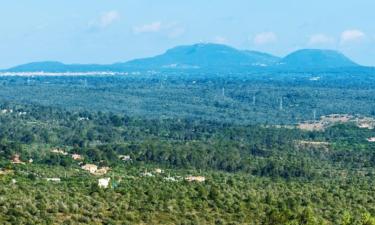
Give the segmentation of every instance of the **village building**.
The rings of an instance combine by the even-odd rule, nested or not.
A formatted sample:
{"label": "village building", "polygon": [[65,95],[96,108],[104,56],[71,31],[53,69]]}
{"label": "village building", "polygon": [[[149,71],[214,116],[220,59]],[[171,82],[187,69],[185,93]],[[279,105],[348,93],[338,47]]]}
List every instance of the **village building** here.
{"label": "village building", "polygon": [[78,161],[79,160],[83,160],[83,157],[81,155],[77,154],[72,154],[71,156],[73,160],[77,160]]}
{"label": "village building", "polygon": [[1,113],[4,114],[9,113],[13,113],[13,110],[11,109],[5,109],[1,110]]}
{"label": "village building", "polygon": [[60,149],[54,149],[50,151],[53,153],[63,155],[65,156],[69,154],[68,153]]}
{"label": "village building", "polygon": [[361,123],[357,125],[359,126],[357,127],[364,129],[371,129],[371,127],[372,129],[371,124],[365,123]]}
{"label": "village building", "polygon": [[131,159],[132,158],[128,155],[119,155],[119,159],[121,159],[123,161],[130,161]]}
{"label": "village building", "polygon": [[184,179],[190,182],[205,182],[206,178],[202,176],[189,176]]}
{"label": "village building", "polygon": [[164,172],[162,169],[158,168],[156,168],[155,171],[155,173],[160,174]]}
{"label": "village building", "polygon": [[95,174],[95,173],[98,169],[98,167],[96,165],[92,164],[86,164],[81,167],[82,169],[87,171],[93,174]]}
{"label": "village building", "polygon": [[44,178],[48,181],[57,182],[61,182],[61,179],[59,178]]}
{"label": "village building", "polygon": [[357,125],[359,128],[368,129],[374,129],[375,125],[375,119],[370,117],[363,117],[358,119],[357,120]]}
{"label": "village building", "polygon": [[111,178],[102,178],[98,180],[98,187],[101,188],[107,188],[109,187],[109,183]]}
{"label": "village building", "polygon": [[93,164],[86,164],[80,167],[82,168],[82,169],[87,171],[92,174],[95,175],[99,176],[107,174],[110,170],[110,168],[108,167],[104,167],[98,168],[98,166]]}

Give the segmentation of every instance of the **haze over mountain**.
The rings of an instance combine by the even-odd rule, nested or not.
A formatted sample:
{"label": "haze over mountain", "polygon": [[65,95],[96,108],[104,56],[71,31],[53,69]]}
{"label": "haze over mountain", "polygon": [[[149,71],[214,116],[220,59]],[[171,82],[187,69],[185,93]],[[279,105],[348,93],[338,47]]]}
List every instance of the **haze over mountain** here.
{"label": "haze over mountain", "polygon": [[361,67],[341,53],[333,50],[305,49],[294,52],[282,58],[265,53],[255,51],[239,50],[229,46],[223,45],[206,43],[208,44],[199,44],[180,46],[168,50],[163,54],[149,58],[137,59],[122,63],[117,63],[109,65],[85,64],[76,64],[68,65],[58,62],[50,62],[52,61],[30,63],[14,67],[7,70],[9,72],[80,72],[103,71],[124,71],[138,69],[216,69],[224,68],[228,69],[245,68],[251,69],[262,68],[270,68],[278,70],[293,69],[301,70],[342,68],[355,67]]}

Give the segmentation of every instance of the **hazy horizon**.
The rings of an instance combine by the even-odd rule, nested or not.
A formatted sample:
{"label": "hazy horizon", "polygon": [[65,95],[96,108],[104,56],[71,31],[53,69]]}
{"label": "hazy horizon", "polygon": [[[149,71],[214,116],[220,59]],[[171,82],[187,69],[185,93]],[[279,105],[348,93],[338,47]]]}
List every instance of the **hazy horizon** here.
{"label": "hazy horizon", "polygon": [[[114,62],[110,62],[106,64],[104,63],[85,63],[75,62],[67,63],[63,61],[47,60],[26,62],[25,64],[20,64],[14,65],[8,68],[0,68],[1,69],[11,69],[11,68],[31,63],[36,63],[51,62],[62,63],[68,65],[91,65],[89,64],[96,65],[109,65],[117,63],[124,63],[129,62],[133,60],[137,60],[151,58],[167,53],[167,51],[172,49],[175,48],[185,46],[192,46],[202,44],[207,44],[212,45],[210,44],[221,46],[219,45],[226,46],[236,49],[240,51],[253,51],[261,53],[269,54],[276,57],[283,58],[289,55],[290,54],[300,50],[316,50],[314,49],[321,50],[332,50],[330,49],[323,49],[313,48],[297,49],[292,52],[290,52],[285,55],[275,55],[271,53],[264,51],[255,50],[251,49],[238,49],[234,46],[228,45],[230,44],[225,44],[209,42],[200,42],[198,43],[185,44],[181,45],[172,47],[173,48],[166,49],[160,53],[156,55],[143,56],[145,57],[143,58],[132,58],[125,61]],[[361,66],[363,65],[359,64],[357,64]],[[353,61],[356,63],[358,62]]]}
{"label": "hazy horizon", "polygon": [[41,0],[31,1],[22,0],[16,2],[7,0],[2,5],[0,12],[3,18],[0,22],[0,29],[3,35],[0,36],[0,49],[3,53],[0,59],[0,68],[4,69],[21,64],[38,61],[59,61],[64,63],[97,64],[105,64],[158,55],[175,46],[199,43],[203,42],[224,44],[240,49],[261,51],[278,56],[284,56],[298,49],[330,49],[339,51],[361,65],[371,66],[375,65],[375,29],[371,23],[375,18],[372,12],[375,2],[368,0],[358,2],[351,0],[344,2],[336,0],[327,3],[321,0],[306,3],[293,0],[272,3],[266,2],[238,0],[236,5],[225,0],[200,2],[196,0],[185,2],[177,2],[169,0],[154,2],[149,0],[131,1],[82,1],[46,2]]}

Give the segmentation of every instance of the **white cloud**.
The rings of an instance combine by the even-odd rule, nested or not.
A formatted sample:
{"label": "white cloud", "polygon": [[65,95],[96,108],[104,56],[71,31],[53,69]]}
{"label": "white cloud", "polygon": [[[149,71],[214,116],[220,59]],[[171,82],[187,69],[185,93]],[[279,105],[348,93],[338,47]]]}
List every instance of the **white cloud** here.
{"label": "white cloud", "polygon": [[343,44],[354,42],[360,41],[364,39],[366,36],[366,34],[360,30],[353,29],[351,30],[347,30],[345,31],[341,34],[340,43]]}
{"label": "white cloud", "polygon": [[278,39],[276,34],[272,32],[264,32],[256,35],[253,40],[254,44],[259,45],[261,45],[273,43],[277,42],[277,38]]}
{"label": "white cloud", "polygon": [[315,34],[310,37],[308,45],[318,45],[327,44],[331,44],[335,43],[335,39],[333,37],[325,35],[326,34]]}
{"label": "white cloud", "polygon": [[133,28],[133,32],[136,34],[144,33],[148,33],[159,32],[162,28],[162,23],[158,21],[147,24],[146,24],[139,26],[137,26]]}
{"label": "white cloud", "polygon": [[106,12],[102,14],[99,20],[98,25],[103,28],[110,26],[112,24],[120,18],[120,14],[116,11],[113,10],[113,11]]}
{"label": "white cloud", "polygon": [[100,17],[94,20],[89,23],[89,29],[90,31],[94,31],[98,29],[103,29],[108,27],[120,19],[120,15],[118,11],[113,10],[111,11],[105,12],[100,15]]}

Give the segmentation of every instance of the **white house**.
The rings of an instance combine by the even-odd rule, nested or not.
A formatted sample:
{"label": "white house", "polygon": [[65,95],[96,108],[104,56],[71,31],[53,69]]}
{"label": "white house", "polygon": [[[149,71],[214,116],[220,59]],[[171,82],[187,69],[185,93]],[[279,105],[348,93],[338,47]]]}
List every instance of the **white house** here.
{"label": "white house", "polygon": [[59,178],[46,178],[47,181],[57,182],[61,182],[61,179]]}
{"label": "white house", "polygon": [[83,160],[83,157],[81,155],[77,154],[72,154],[71,156],[73,160]]}
{"label": "white house", "polygon": [[119,155],[119,159],[125,161],[130,161],[131,159],[132,158],[128,155]]}
{"label": "white house", "polygon": [[63,155],[65,156],[69,154],[61,149],[54,149],[50,151],[53,153]]}
{"label": "white house", "polygon": [[1,112],[3,114],[9,113],[13,113],[13,110],[11,109],[2,109]]}
{"label": "white house", "polygon": [[156,168],[155,171],[155,173],[160,174],[164,172],[162,169],[158,168]]}
{"label": "white house", "polygon": [[110,178],[102,178],[98,180],[98,186],[101,188],[108,188],[110,180]]}
{"label": "white house", "polygon": [[207,179],[205,177],[201,176],[189,176],[184,179],[190,182],[203,182]]}

